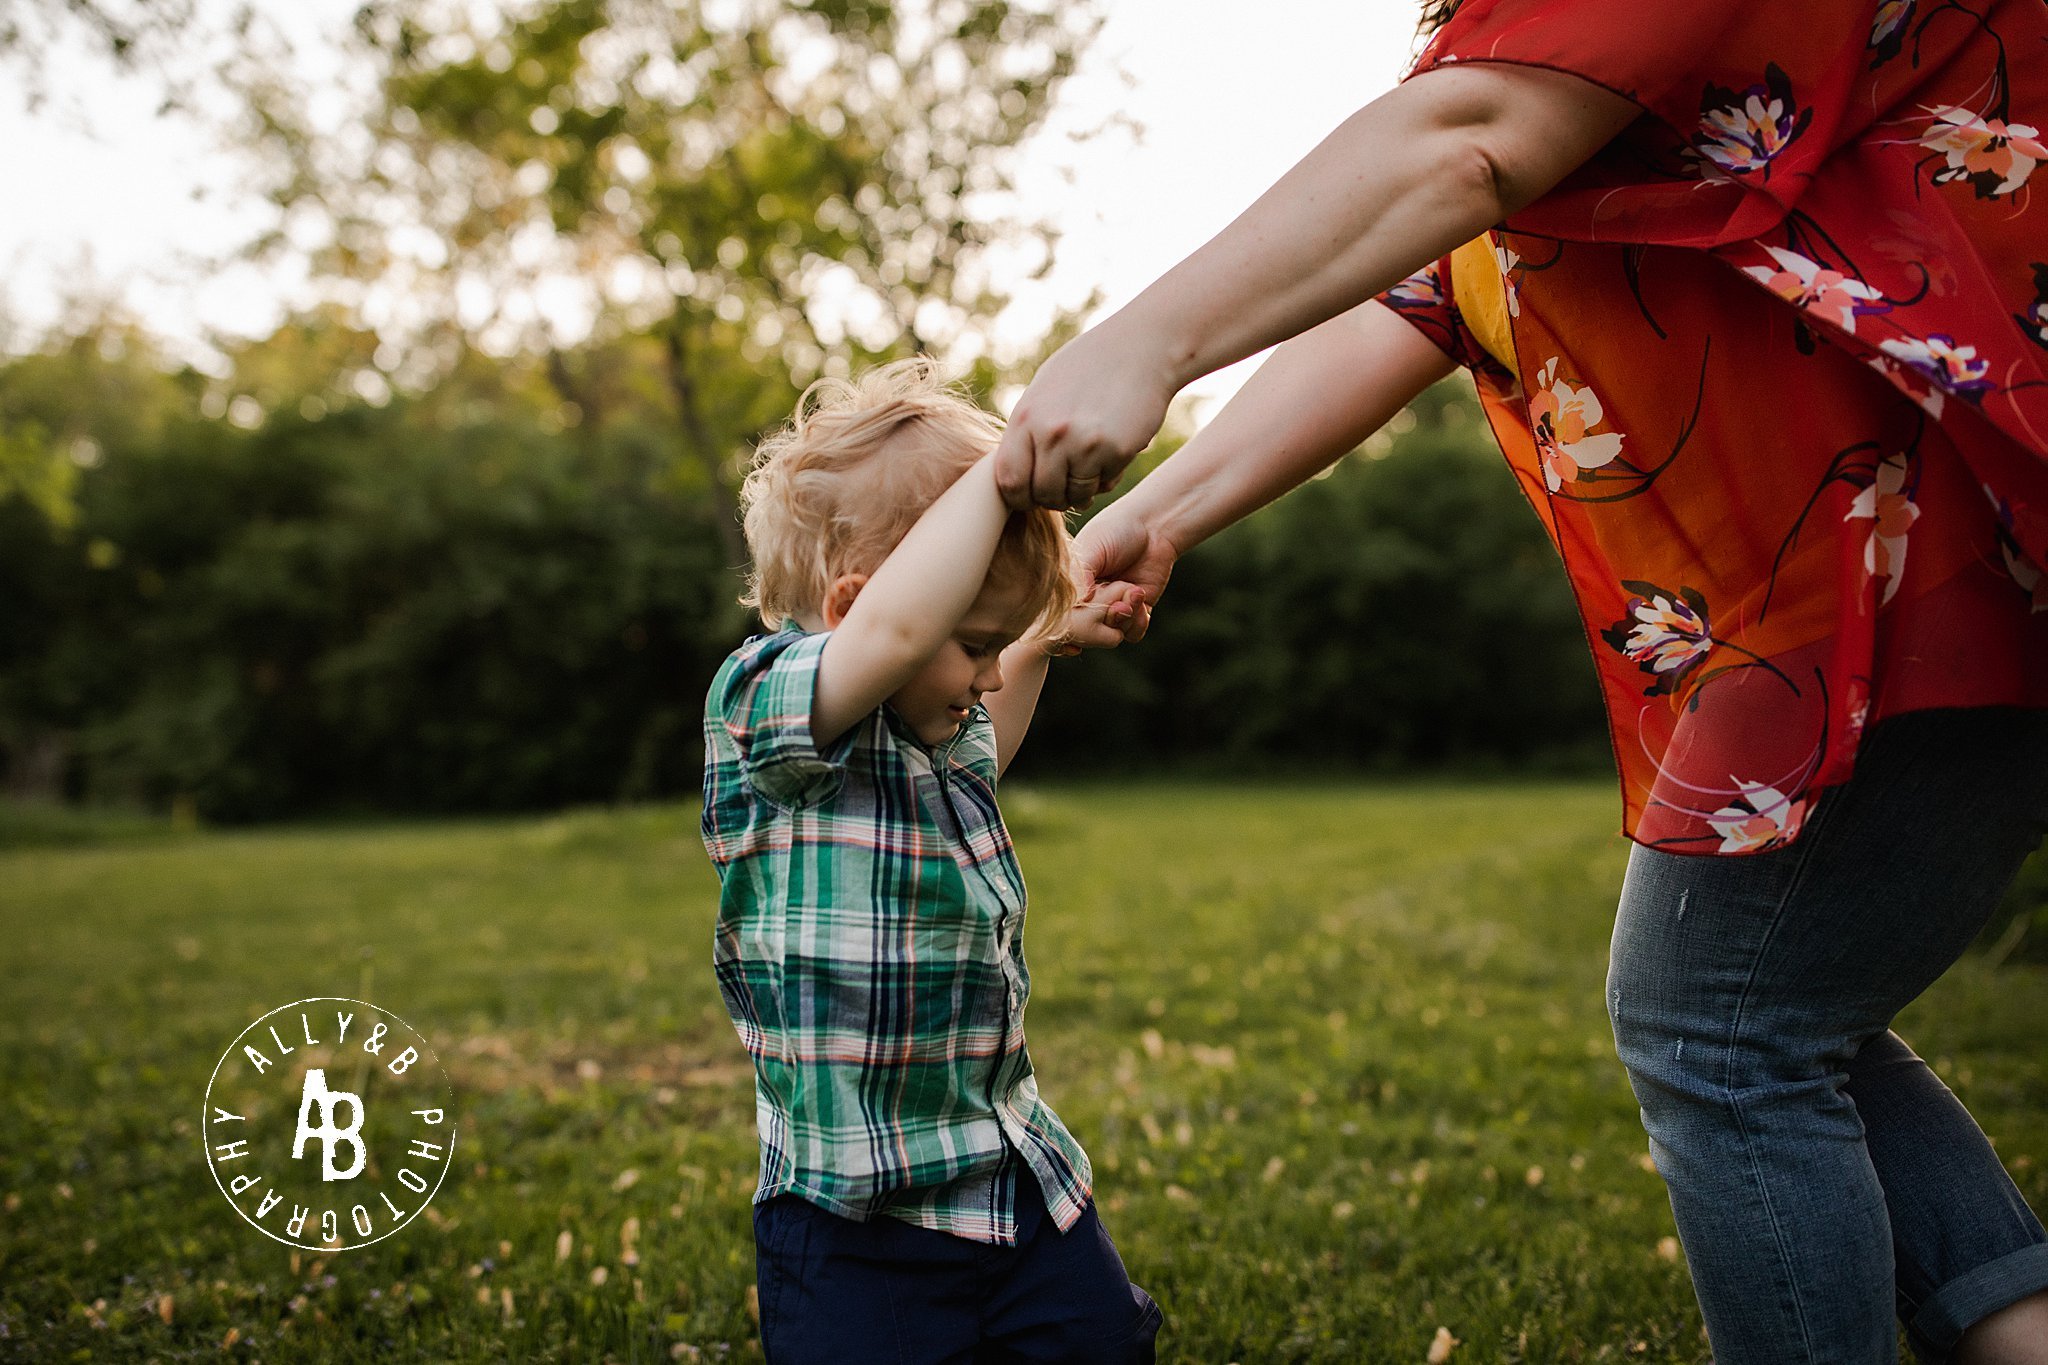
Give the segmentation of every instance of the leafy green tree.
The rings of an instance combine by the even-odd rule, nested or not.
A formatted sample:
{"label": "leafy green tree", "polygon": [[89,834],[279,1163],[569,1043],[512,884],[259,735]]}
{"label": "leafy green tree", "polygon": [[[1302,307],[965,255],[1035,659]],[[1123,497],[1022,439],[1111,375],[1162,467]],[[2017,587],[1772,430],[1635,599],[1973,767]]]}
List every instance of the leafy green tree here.
{"label": "leafy green tree", "polygon": [[[115,438],[104,461],[80,474],[78,526],[66,536],[20,501],[0,505],[0,766],[39,768],[54,741],[68,794],[190,807],[206,819],[240,821],[339,809],[428,810],[525,808],[682,792],[696,781],[701,687],[730,643],[729,581],[717,555],[710,500],[665,494],[654,486],[660,436],[621,421],[599,466],[516,397],[526,382],[517,368],[501,371],[497,404],[400,398],[380,408],[357,399],[312,417],[290,405],[249,430],[202,415],[195,390],[134,448]],[[48,368],[21,360],[0,369],[0,394],[24,371]],[[490,389],[474,359],[458,368],[477,392]]]}
{"label": "leafy green tree", "polygon": [[66,525],[76,517],[72,497],[77,477],[76,467],[55,450],[48,431],[33,422],[0,425],[0,500],[19,496],[55,524]]}
{"label": "leafy green tree", "polygon": [[[379,326],[427,339],[462,333],[495,352],[541,351],[571,422],[603,422],[602,384],[563,343],[588,318],[601,338],[637,333],[655,340],[685,477],[730,503],[746,441],[787,413],[798,389],[817,375],[920,349],[974,364],[983,385],[999,374],[990,326],[1008,299],[998,275],[1003,258],[1049,263],[1054,233],[1044,222],[1016,217],[1011,193],[1017,148],[1040,126],[1100,23],[1091,0],[798,1],[717,6],[684,0],[533,0],[499,23],[478,24],[471,9],[423,0],[369,0],[356,15],[354,52],[375,75],[375,94],[358,127],[323,133],[295,88],[253,71],[242,84],[279,177],[274,195],[289,217],[277,245],[317,238],[316,271],[403,300]],[[742,556],[732,517],[719,518],[729,561]]]}
{"label": "leafy green tree", "polygon": [[173,369],[146,334],[118,316],[103,314],[81,320],[71,335],[37,353],[15,359],[0,374],[0,503],[16,496],[61,531],[76,522],[75,494],[81,472],[100,463],[111,451],[138,451],[159,438],[168,419],[191,406],[198,376]]}
{"label": "leafy green tree", "polygon": [[[511,809],[687,793],[697,784],[702,690],[742,626],[714,525],[718,501],[666,478],[673,435],[657,339],[632,336],[566,353],[579,373],[605,376],[610,410],[601,442],[562,424],[544,358],[459,353],[436,388],[375,403],[357,388],[371,339],[336,319],[310,313],[236,352],[226,381],[168,368],[134,335],[111,327],[0,364],[0,422],[49,432],[76,473],[77,521],[63,528],[20,497],[0,501],[0,761],[17,787],[184,807],[211,820],[257,820],[346,809],[396,811]],[[1587,649],[1554,555],[1484,433],[1468,393],[1446,384],[1415,405],[1416,422],[1188,556],[1145,643],[1060,664],[1023,760],[1028,774],[1159,768],[1401,768],[1598,761],[1605,749]]]}

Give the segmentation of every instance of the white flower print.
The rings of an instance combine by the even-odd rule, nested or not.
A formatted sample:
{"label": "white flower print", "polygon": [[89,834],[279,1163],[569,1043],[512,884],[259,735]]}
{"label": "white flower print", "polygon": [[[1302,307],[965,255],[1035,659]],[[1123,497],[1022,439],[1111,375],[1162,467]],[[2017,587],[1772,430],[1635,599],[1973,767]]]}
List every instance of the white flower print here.
{"label": "white flower print", "polygon": [[1865,569],[1874,577],[1886,580],[1879,606],[1889,603],[1902,583],[1908,531],[1921,512],[1904,486],[1910,465],[1905,454],[1899,453],[1888,456],[1877,465],[1874,483],[1858,492],[1843,520],[1868,519],[1873,523],[1865,551]]}
{"label": "white flower print", "polygon": [[1537,373],[1538,391],[1529,403],[1530,420],[1548,490],[1558,492],[1566,478],[1579,479],[1586,471],[1609,464],[1620,455],[1624,438],[1620,433],[1593,433],[1604,419],[1604,408],[1590,387],[1580,387],[1557,377],[1559,357],[1551,357]]}

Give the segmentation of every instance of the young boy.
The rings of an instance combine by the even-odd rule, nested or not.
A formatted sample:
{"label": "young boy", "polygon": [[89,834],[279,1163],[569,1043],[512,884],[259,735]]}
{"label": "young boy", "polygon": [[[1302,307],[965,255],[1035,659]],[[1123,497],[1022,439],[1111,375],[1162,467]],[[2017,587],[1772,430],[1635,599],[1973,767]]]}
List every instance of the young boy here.
{"label": "young boy", "polygon": [[978,1360],[1150,1362],[1161,1312],[1128,1277],[1092,1206],[1088,1157],[1039,1094],[1021,1025],[1030,983],[1021,945],[1026,893],[994,791],[1030,720],[1051,654],[1112,641],[1135,603],[1075,605],[1064,522],[1051,510],[1011,516],[992,477],[998,423],[942,385],[922,358],[811,387],[790,425],[763,444],[741,495],[754,569],[748,600],[772,632],[749,640],[723,664],[707,697],[704,840],[723,883],[713,959],[722,995],[755,1067],[761,1175],[753,1204],[762,1337],[770,1365]]}

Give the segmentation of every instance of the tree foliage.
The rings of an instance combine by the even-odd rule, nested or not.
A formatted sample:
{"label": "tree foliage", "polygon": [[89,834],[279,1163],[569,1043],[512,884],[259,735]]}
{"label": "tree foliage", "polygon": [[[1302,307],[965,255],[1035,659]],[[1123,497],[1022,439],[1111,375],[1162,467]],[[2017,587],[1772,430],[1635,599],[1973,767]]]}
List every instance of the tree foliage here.
{"label": "tree foliage", "polygon": [[[184,801],[209,819],[250,820],[320,810],[486,810],[679,792],[695,780],[701,684],[743,627],[709,522],[713,503],[663,491],[658,418],[625,413],[600,459],[544,418],[554,405],[537,370],[467,355],[434,395],[376,405],[302,373],[303,398],[243,427],[230,415],[210,418],[204,377],[153,370],[87,341],[0,367],[0,406],[92,442],[105,455],[80,473],[77,524],[60,528],[21,500],[0,503],[0,747],[11,768],[58,745],[65,794],[158,805]],[[270,373],[282,354],[351,364],[349,333],[326,339],[314,319],[280,345],[244,358]],[[127,409],[91,400],[126,383],[133,401]]]}
{"label": "tree foliage", "polygon": [[[545,359],[463,352],[432,392],[374,402],[357,388],[372,340],[333,315],[312,313],[241,351],[226,382],[164,367],[136,337],[111,329],[0,366],[0,421],[35,426],[76,449],[77,521],[60,526],[20,498],[0,503],[0,765],[76,796],[189,806],[211,820],[254,820],[338,810],[437,811],[507,809],[691,793],[699,776],[701,699],[718,662],[749,630],[711,522],[724,513],[712,490],[667,479],[669,420],[658,345],[630,336],[570,354],[579,371],[606,375],[616,401],[600,438],[561,422]],[[1560,570],[1463,391],[1447,385],[1416,404],[1416,424],[1189,555],[1142,646],[1059,664],[1019,772],[1044,775],[1192,766],[1382,768],[1602,760],[1604,750],[1589,660]]]}
{"label": "tree foliage", "polygon": [[[171,58],[187,48],[202,19],[199,0],[0,0],[0,61],[15,74],[17,92],[30,112],[40,111],[49,97],[48,68],[52,54],[70,47],[105,60],[124,73],[147,75],[156,80],[168,103],[175,102],[184,90],[184,81],[173,74]],[[245,30],[250,21],[250,6],[241,4],[228,17],[228,28]]]}
{"label": "tree foliage", "polygon": [[581,369],[565,342],[589,324],[601,338],[638,334],[656,341],[681,456],[728,498],[748,439],[779,418],[811,377],[914,351],[941,353],[991,385],[1000,371],[990,328],[1009,299],[998,275],[1002,262],[1049,263],[1053,231],[1042,221],[1017,217],[1010,195],[1017,149],[1039,128],[1100,23],[1087,0],[931,0],[923,5],[846,0],[722,4],[667,0],[534,0],[495,20],[442,0],[370,0],[356,14],[354,52],[375,77],[359,126],[324,131],[295,88],[253,77],[244,87],[288,217],[277,244],[316,242],[316,272],[359,287],[371,324],[390,335],[471,339],[492,352],[543,352],[569,422],[601,425],[609,411],[600,378]]}

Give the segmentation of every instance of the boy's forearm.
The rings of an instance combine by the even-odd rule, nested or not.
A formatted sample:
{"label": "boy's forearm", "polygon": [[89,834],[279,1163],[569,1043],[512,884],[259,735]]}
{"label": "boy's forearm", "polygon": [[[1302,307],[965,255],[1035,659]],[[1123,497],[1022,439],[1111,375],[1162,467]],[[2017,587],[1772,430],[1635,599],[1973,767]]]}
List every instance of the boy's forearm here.
{"label": "boy's forearm", "polygon": [[942,644],[978,596],[1009,514],[994,484],[992,461],[984,457],[962,474],[932,505],[869,577],[840,628],[853,627],[857,633],[898,638],[920,665]]}
{"label": "boy's forearm", "polygon": [[982,698],[995,727],[998,774],[1006,770],[1028,731],[1049,669],[1050,657],[1046,651],[1047,638],[1034,632],[1008,647],[1001,657],[1001,669],[1005,679],[1003,688]]}
{"label": "boy's forearm", "polygon": [[908,682],[941,647],[973,603],[982,586],[1009,513],[995,486],[992,461],[984,456],[939,497],[867,579],[828,641],[820,661],[813,710],[813,731],[820,740],[836,735]]}
{"label": "boy's forearm", "polygon": [[1116,505],[1116,512],[1158,530],[1180,554],[1291,489],[1354,448],[1453,367],[1450,360],[1409,323],[1376,301],[1369,301],[1279,346],[1268,360],[1210,422]]}

